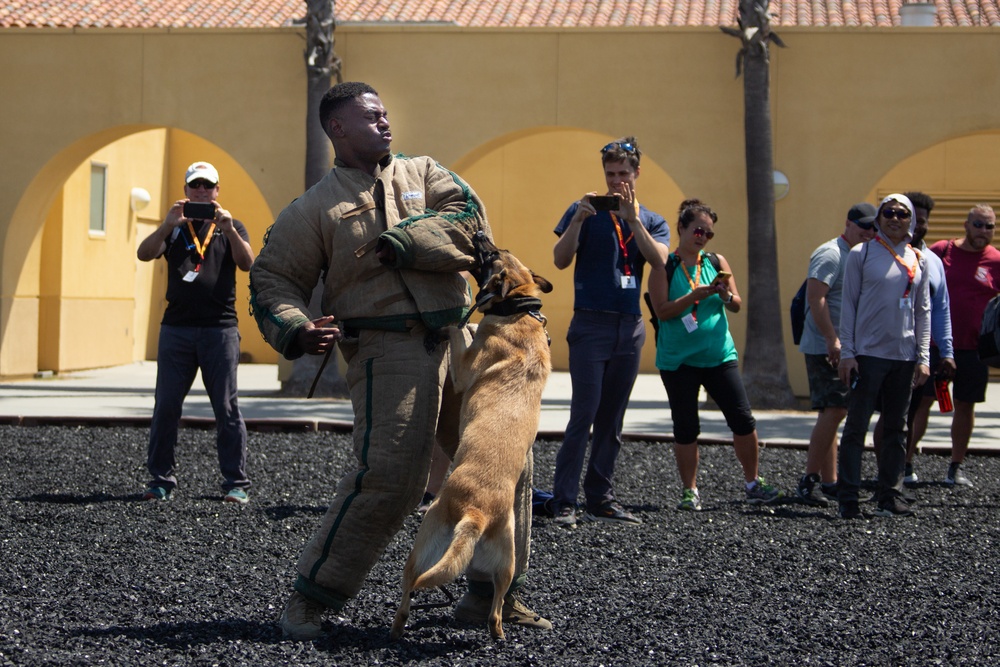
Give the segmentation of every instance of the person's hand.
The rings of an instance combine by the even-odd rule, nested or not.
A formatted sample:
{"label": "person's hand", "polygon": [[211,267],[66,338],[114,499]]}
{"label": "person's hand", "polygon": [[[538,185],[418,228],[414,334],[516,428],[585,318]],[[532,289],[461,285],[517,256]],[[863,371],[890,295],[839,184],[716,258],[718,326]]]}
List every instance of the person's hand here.
{"label": "person's hand", "polygon": [[577,203],[577,208],[571,221],[571,223],[579,223],[591,216],[596,215],[597,211],[591,203],[589,198],[596,195],[598,193],[592,191],[584,195]]}
{"label": "person's hand", "polygon": [[325,354],[339,340],[344,337],[339,327],[329,326],[336,319],[332,316],[325,316],[306,323],[297,333],[297,342],[300,348],[307,354]]}
{"label": "person's hand", "polygon": [[221,207],[216,201],[212,203],[216,205],[216,214],[214,220],[221,231],[226,232],[234,230],[234,225],[233,220],[229,211]]}
{"label": "person's hand", "polygon": [[837,368],[840,362],[841,346],[839,338],[834,338],[836,339],[826,341],[827,353],[827,359],[832,367]]}
{"label": "person's hand", "polygon": [[918,364],[914,372],[914,377],[911,385],[915,388],[924,385],[930,376],[930,370],[928,366],[924,364]]}
{"label": "person's hand", "polygon": [[845,386],[850,387],[852,377],[852,374],[857,372],[858,368],[858,364],[856,358],[850,357],[852,358],[841,358],[838,365],[838,376],[840,380]]}
{"label": "person's hand", "polygon": [[188,199],[182,199],[175,202],[168,211],[164,221],[166,223],[172,227],[178,227],[186,223],[189,220],[183,216],[183,208]]}
{"label": "person's hand", "polygon": [[954,359],[948,358],[940,360],[936,370],[936,377],[943,380],[951,380],[954,378],[956,371],[956,364]]}
{"label": "person's hand", "polygon": [[695,301],[702,301],[714,294],[718,293],[717,289],[717,285],[708,284],[706,285],[700,285],[694,288],[691,293],[694,297]]}
{"label": "person's hand", "polygon": [[622,184],[621,203],[619,211],[621,215],[627,222],[632,223],[637,220],[636,208],[635,203],[636,199],[635,192],[631,184],[626,182]]}

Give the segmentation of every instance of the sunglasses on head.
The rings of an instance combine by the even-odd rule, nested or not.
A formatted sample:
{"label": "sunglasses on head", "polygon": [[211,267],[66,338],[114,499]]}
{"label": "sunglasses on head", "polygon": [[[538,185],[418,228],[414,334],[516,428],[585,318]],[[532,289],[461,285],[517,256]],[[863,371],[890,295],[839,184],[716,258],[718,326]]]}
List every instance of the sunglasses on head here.
{"label": "sunglasses on head", "polygon": [[852,220],[853,223],[861,229],[867,231],[871,231],[874,227],[874,222],[861,222],[863,221]]}
{"label": "sunglasses on head", "polygon": [[613,149],[619,148],[627,153],[631,154],[636,152],[636,148],[633,144],[625,142],[613,142],[604,146],[601,150],[602,155]]}
{"label": "sunglasses on head", "polygon": [[201,189],[210,190],[215,188],[217,185],[206,180],[201,180],[199,179],[187,184],[192,189]]}
{"label": "sunglasses on head", "polygon": [[996,227],[996,223],[988,223],[976,220],[971,222],[972,226],[978,229],[983,229],[992,230]]}
{"label": "sunglasses on head", "polygon": [[911,217],[911,213],[904,209],[884,209],[880,212],[882,217],[887,220],[893,219],[906,220]]}
{"label": "sunglasses on head", "polygon": [[704,237],[708,240],[711,240],[715,235],[714,231],[711,231],[701,227],[696,227],[691,231],[695,237]]}

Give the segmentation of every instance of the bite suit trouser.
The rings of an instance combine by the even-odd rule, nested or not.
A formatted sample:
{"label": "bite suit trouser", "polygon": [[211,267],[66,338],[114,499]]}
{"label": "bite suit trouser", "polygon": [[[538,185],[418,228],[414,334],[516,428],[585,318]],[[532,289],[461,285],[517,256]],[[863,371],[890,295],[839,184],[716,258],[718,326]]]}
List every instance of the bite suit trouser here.
{"label": "bite suit trouser", "polygon": [[[297,566],[299,576],[294,588],[308,597],[336,610],[342,608],[348,599],[355,597],[372,567],[422,497],[429,474],[430,461],[436,441],[452,459],[457,448],[461,396],[453,391],[448,369],[450,358],[446,339],[427,350],[427,330],[420,325],[410,332],[360,330],[358,337],[345,339],[340,346],[348,365],[346,377],[354,411],[353,445],[358,467],[344,475],[337,485],[335,496],[318,529],[302,553]],[[530,545],[532,459],[529,452],[515,495],[515,576],[512,588],[522,583],[526,572]],[[483,591],[483,584],[493,581],[490,573],[466,572],[471,587]]]}

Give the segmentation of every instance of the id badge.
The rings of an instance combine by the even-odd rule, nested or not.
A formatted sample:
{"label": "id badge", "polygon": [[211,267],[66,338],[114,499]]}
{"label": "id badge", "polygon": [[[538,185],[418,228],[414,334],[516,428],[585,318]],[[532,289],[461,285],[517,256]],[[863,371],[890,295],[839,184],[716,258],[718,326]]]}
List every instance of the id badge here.
{"label": "id badge", "polygon": [[194,282],[198,276],[198,272],[191,270],[186,273],[183,277],[183,281],[188,282]]}
{"label": "id badge", "polygon": [[908,310],[912,308],[911,301],[910,297],[901,297],[899,301],[899,308],[901,309]]}
{"label": "id badge", "polygon": [[621,285],[622,289],[636,289],[636,281],[634,275],[623,275],[620,277],[621,281]]}
{"label": "id badge", "polygon": [[685,328],[688,333],[692,333],[698,329],[698,325],[697,321],[693,315],[689,313],[689,314],[682,316],[682,322]]}

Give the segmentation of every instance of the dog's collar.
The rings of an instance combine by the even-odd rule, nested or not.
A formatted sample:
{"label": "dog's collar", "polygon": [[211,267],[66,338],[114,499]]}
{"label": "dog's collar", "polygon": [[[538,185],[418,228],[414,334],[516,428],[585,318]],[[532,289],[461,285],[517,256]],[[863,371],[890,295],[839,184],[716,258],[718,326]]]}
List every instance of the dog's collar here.
{"label": "dog's collar", "polygon": [[535,297],[514,297],[498,302],[493,303],[490,299],[486,299],[484,304],[479,305],[479,310],[485,315],[487,314],[501,316],[508,316],[523,313],[527,313],[531,314],[533,310],[538,315],[532,314],[536,319],[541,318],[540,309],[542,305],[541,300]]}

